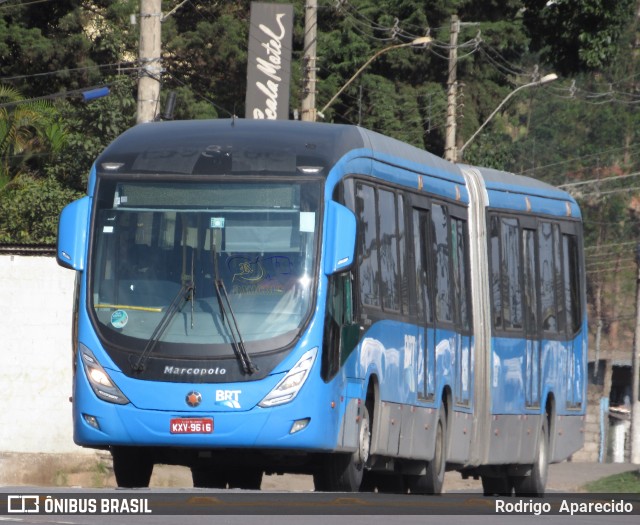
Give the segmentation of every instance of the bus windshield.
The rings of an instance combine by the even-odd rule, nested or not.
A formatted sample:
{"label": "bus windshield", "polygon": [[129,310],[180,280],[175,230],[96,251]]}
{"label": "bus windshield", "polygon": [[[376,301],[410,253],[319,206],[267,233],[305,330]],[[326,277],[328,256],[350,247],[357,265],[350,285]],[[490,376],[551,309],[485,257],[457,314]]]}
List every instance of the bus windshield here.
{"label": "bus windshield", "polygon": [[152,338],[155,353],[173,356],[233,356],[237,337],[241,337],[248,353],[265,352],[290,344],[300,332],[309,314],[312,301],[322,185],[318,180],[295,180],[233,177],[233,181],[155,181],[136,178],[115,180],[104,176],[99,181],[91,263],[91,310],[95,324],[103,340],[119,347],[142,352]]}

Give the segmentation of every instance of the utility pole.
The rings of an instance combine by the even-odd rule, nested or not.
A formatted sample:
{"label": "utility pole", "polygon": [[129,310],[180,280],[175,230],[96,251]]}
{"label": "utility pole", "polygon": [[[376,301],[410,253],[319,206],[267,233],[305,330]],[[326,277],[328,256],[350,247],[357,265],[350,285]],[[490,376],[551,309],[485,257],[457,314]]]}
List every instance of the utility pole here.
{"label": "utility pole", "polygon": [[640,357],[640,243],[637,244],[636,249],[637,277],[636,282],[636,322],[632,360],[632,388],[631,411],[631,431],[630,435],[631,447],[631,463],[640,464],[640,403],[639,399],[640,389]]}
{"label": "utility pole", "polygon": [[141,0],[140,5],[139,61],[140,65],[137,102],[137,123],[154,121],[159,110],[160,84],[160,77],[162,72],[161,57],[161,23],[162,19],[161,0]]}
{"label": "utility pole", "polygon": [[449,61],[449,67],[447,85],[447,110],[446,123],[445,144],[444,159],[454,162],[457,160],[456,143],[456,115],[457,93],[457,45],[460,26],[459,20],[457,15],[452,15],[451,20],[450,40]]}
{"label": "utility pole", "polygon": [[303,96],[301,108],[301,120],[306,121],[316,121],[317,110],[316,105],[316,68],[317,28],[317,0],[306,0],[305,7],[304,61],[305,67],[303,89]]}

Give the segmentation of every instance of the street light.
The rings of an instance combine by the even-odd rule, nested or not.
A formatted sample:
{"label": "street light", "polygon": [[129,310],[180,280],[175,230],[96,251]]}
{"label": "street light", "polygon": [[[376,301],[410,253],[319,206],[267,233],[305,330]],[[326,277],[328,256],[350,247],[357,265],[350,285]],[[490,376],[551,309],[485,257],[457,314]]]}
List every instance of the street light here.
{"label": "street light", "polygon": [[382,54],[392,50],[407,47],[412,47],[429,44],[433,39],[430,37],[426,36],[417,38],[409,42],[393,45],[379,50],[362,65],[356,72],[340,89],[324,106],[322,109],[317,112],[319,117],[324,118],[324,112],[336,99],[362,72],[372,61]]}
{"label": "street light", "polygon": [[465,149],[480,132],[506,103],[514,95],[521,90],[531,87],[537,87],[551,82],[557,79],[559,77],[554,73],[550,73],[535,81],[520,86],[507,95],[476,131],[457,152],[457,159],[461,161]]}

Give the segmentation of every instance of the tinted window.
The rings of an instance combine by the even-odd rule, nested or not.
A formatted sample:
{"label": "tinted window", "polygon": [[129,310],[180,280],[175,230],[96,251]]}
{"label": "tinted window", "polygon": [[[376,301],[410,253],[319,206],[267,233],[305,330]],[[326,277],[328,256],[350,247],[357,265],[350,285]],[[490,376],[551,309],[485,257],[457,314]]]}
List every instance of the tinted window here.
{"label": "tinted window", "polygon": [[400,308],[398,288],[398,248],[397,221],[395,203],[395,194],[389,191],[378,190],[378,208],[380,219],[379,244],[381,285],[382,303],[385,310],[398,311]]}
{"label": "tinted window", "polygon": [[490,246],[491,268],[490,281],[493,315],[493,326],[497,328],[502,328],[502,300],[501,283],[500,250],[500,224],[499,217],[494,215],[490,219]]}
{"label": "tinted window", "polygon": [[572,235],[563,235],[564,269],[564,296],[567,319],[567,323],[572,334],[576,333],[581,328],[581,319],[582,315],[581,308],[581,301],[579,267],[578,244],[577,238]]}
{"label": "tinted window", "polygon": [[416,275],[416,282],[418,289],[418,293],[416,305],[418,315],[420,320],[433,321],[429,299],[428,291],[427,262],[427,248],[429,245],[427,241],[427,229],[424,225],[429,224],[429,211],[423,211],[413,210],[413,233]]}
{"label": "tinted window", "polygon": [[454,285],[454,295],[456,303],[460,326],[466,330],[470,328],[470,314],[467,275],[466,252],[466,225],[464,221],[460,219],[451,219],[452,242],[453,250],[452,252]]}
{"label": "tinted window", "polygon": [[380,300],[378,286],[379,269],[378,264],[377,229],[375,197],[375,190],[369,186],[358,184],[356,192],[356,204],[358,220],[360,229],[359,236],[359,272],[361,296],[361,300],[364,305],[375,306],[380,306]]}
{"label": "tinted window", "polygon": [[403,313],[408,314],[409,312],[409,274],[407,266],[407,252],[405,223],[404,208],[404,199],[402,195],[397,195],[398,227],[398,237],[399,259],[400,285],[400,297]]}
{"label": "tinted window", "polygon": [[522,329],[522,297],[519,273],[519,242],[518,223],[517,219],[511,218],[501,218],[501,253],[502,283],[503,309],[503,327],[506,329]]}
{"label": "tinted window", "polygon": [[553,232],[551,223],[545,222],[541,222],[538,231],[540,282],[540,290],[542,322],[543,331],[554,332],[558,332],[558,318],[556,304],[554,270],[555,272]]}
{"label": "tinted window", "polygon": [[529,230],[525,229],[523,232],[523,249],[524,277],[523,287],[524,295],[525,322],[529,333],[536,333],[538,324],[537,319],[537,303],[538,305],[536,280],[535,230]]}
{"label": "tinted window", "polygon": [[432,250],[435,260],[436,282],[435,281],[436,298],[435,303],[437,320],[448,322],[452,322],[452,304],[450,286],[451,281],[450,274],[450,263],[449,234],[447,208],[435,203],[432,207],[432,225],[434,234],[432,240]]}

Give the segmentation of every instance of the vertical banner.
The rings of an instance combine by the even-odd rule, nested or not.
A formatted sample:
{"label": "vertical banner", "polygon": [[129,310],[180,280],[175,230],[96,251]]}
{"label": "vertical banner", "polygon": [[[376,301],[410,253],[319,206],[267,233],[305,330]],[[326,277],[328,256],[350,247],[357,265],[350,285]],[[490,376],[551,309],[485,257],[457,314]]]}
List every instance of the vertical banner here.
{"label": "vertical banner", "polygon": [[289,118],[289,99],[291,67],[293,19],[293,5],[252,2],[251,10],[248,55],[246,105],[245,117],[255,119],[280,119],[285,120]]}

